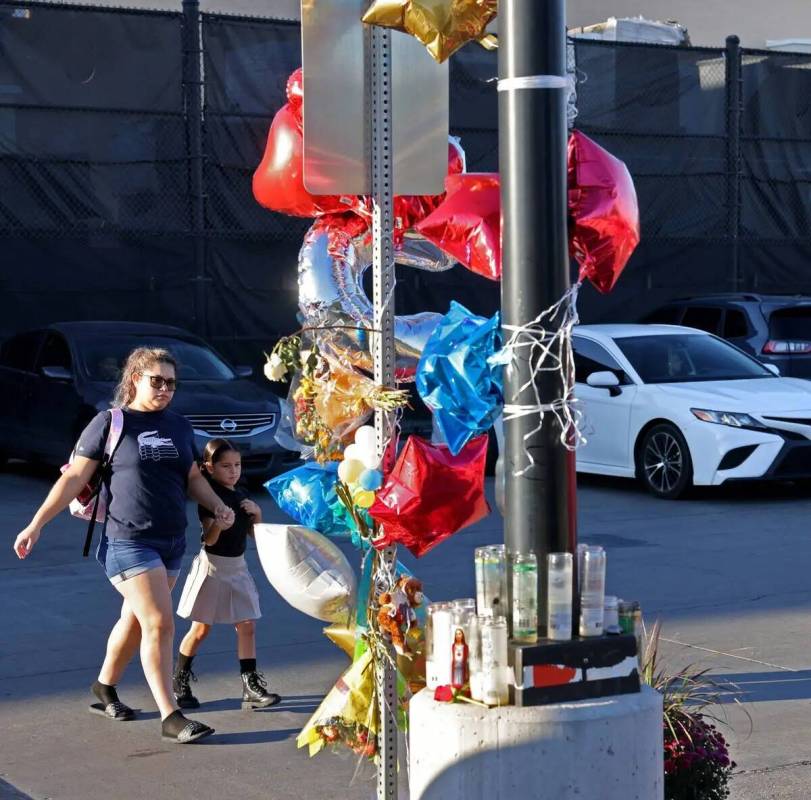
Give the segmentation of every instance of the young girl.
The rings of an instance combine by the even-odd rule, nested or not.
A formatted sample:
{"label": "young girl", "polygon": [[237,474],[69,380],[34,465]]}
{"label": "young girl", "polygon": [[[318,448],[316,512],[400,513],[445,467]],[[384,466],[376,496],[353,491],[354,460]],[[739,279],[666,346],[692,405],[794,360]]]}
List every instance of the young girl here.
{"label": "young girl", "polygon": [[261,616],[257,590],[244,558],[247,536],[253,534],[253,524],[261,522],[261,510],[238,485],[241,474],[241,458],[239,453],[226,439],[218,438],[209,441],[204,449],[202,471],[223,503],[234,511],[236,521],[226,530],[204,506],[198,506],[198,512],[202,526],[202,549],[193,562],[183,590],[177,613],[180,617],[194,620],[181,644],[173,682],[174,693],[180,708],[197,708],[199,703],[192,693],[189,682],[196,679],[191,670],[193,657],[215,623],[233,624],[237,634],[237,646],[243,690],[242,699],[243,711],[275,705],[281,699],[278,694],[267,692],[265,678],[256,670],[255,627],[254,620]]}

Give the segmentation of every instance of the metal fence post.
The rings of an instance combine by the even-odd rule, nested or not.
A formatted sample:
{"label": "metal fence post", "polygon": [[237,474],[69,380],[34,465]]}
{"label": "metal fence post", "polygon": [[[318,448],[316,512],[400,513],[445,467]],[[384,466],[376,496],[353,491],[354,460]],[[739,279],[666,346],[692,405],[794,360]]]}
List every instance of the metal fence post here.
{"label": "metal fence post", "polygon": [[194,312],[196,334],[203,336],[208,335],[207,314],[207,298],[205,204],[203,157],[203,94],[201,20],[199,0],[183,0],[183,26],[182,30],[183,50],[183,95],[188,161],[188,178],[190,205],[190,231],[194,246]]}
{"label": "metal fence post", "polygon": [[739,36],[734,35],[726,37],[725,61],[727,144],[727,237],[729,241],[732,291],[737,291],[741,288],[740,255],[739,241],[741,212],[741,178],[742,164],[741,141],[742,105],[742,62]]}

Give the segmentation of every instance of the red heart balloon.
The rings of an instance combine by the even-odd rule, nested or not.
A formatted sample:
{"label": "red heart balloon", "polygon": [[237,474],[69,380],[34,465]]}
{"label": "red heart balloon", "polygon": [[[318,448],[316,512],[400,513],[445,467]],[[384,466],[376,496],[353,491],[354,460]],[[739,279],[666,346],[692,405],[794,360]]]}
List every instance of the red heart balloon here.
{"label": "red heart balloon", "polygon": [[286,94],[289,105],[295,117],[300,130],[302,123],[303,91],[303,77],[302,68],[297,68],[290,76],[286,85]]}
{"label": "red heart balloon", "polygon": [[258,203],[269,210],[301,217],[315,217],[330,213],[352,211],[363,211],[363,207],[356,196],[314,196],[306,190],[303,180],[303,138],[289,103],[276,113],[271,125],[263,158],[253,177],[253,194]]}
{"label": "red heart balloon", "polygon": [[633,181],[625,164],[579,131],[574,131],[569,140],[568,151],[568,203],[570,218],[569,234],[570,252],[580,265],[580,281],[587,278],[600,292],[607,293],[613,288],[640,239],[638,203]]}

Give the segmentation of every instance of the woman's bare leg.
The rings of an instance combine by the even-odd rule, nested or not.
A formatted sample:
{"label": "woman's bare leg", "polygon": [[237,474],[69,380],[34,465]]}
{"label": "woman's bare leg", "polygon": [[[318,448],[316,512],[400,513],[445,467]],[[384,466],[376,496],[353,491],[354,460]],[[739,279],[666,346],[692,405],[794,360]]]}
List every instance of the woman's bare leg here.
{"label": "woman's bare leg", "polygon": [[121,613],[112,630],[108,639],[105,658],[98,677],[99,682],[108,685],[114,685],[118,683],[128,665],[138,649],[141,639],[141,628],[126,599],[122,602]]}
{"label": "woman's bare leg", "polygon": [[172,691],[172,655],[174,624],[170,585],[173,580],[168,578],[165,570],[162,566],[142,573],[117,584],[116,589],[121,593],[138,623],[141,631],[140,651],[143,671],[163,720],[177,708]]}

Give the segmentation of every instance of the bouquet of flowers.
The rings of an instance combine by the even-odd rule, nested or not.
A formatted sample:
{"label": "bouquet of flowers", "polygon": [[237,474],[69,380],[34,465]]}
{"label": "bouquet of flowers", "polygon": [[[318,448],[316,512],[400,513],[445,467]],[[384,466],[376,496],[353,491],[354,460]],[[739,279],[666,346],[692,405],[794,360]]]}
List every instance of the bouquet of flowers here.
{"label": "bouquet of flowers", "polygon": [[375,673],[371,650],[366,650],[342,675],[297,737],[297,747],[309,746],[309,756],[313,756],[329,745],[347,747],[362,757],[371,758],[377,754],[377,697],[375,687]]}

